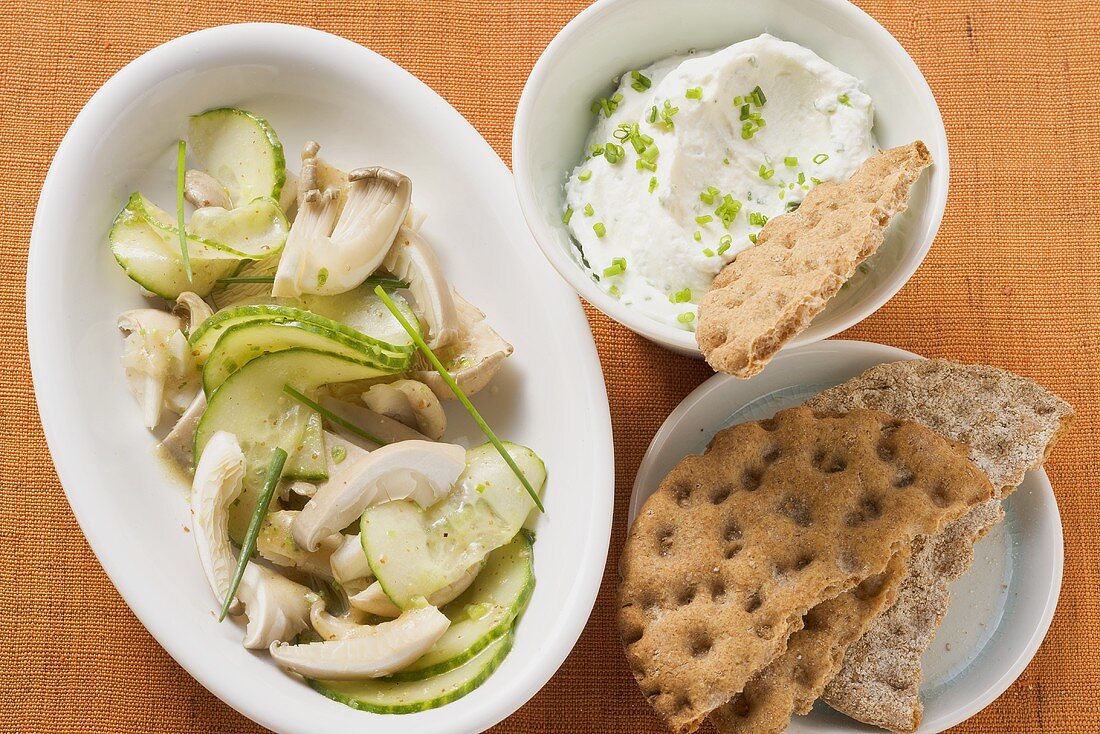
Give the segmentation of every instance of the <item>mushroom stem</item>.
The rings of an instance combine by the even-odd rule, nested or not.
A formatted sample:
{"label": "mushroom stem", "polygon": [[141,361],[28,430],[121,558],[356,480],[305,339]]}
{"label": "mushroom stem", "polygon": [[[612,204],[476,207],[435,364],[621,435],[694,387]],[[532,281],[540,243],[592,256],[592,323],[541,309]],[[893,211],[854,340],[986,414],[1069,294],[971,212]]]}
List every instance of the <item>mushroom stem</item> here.
{"label": "mushroom stem", "polygon": [[202,208],[212,206],[227,209],[233,208],[229,194],[217,179],[203,171],[192,169],[185,172],[184,193],[184,198],[196,208]]}

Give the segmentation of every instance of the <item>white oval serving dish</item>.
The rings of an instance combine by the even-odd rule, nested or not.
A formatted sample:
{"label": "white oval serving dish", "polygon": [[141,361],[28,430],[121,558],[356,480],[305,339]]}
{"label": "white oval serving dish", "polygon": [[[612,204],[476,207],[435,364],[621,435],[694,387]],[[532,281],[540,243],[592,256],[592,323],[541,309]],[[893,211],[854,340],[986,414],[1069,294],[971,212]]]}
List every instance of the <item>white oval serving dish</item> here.
{"label": "white oval serving dish", "polygon": [[625,305],[599,288],[575,257],[571,238],[561,219],[564,208],[564,182],[583,155],[585,141],[594,123],[590,104],[610,92],[612,78],[672,55],[722,47],[766,32],[804,46],[863,81],[876,107],[875,133],[882,148],[904,144],[920,137],[927,145],[935,162],[914,187],[908,211],[894,220],[882,249],[869,262],[869,273],[859,273],[788,347],[795,347],[825,339],[862,320],[886,303],[911,278],[932,244],[946,204],[949,175],[947,139],[937,104],[923,75],[896,39],[866,13],[845,0],[599,0],[567,24],[545,49],[529,77],[518,106],[513,135],[513,168],[522,211],[539,247],[561,276],[583,297],[607,315],[650,340],[681,353],[699,356],[694,333],[657,321]]}
{"label": "white oval serving dish", "polygon": [[[388,60],[343,38],[304,28],[267,23],[217,27],[187,35],[148,52],[117,73],[87,103],[59,147],[41,194],[29,251],[27,308],[30,352],[39,409],[51,453],[75,516],[102,565],[130,607],[168,653],[215,695],[254,721],[283,734],[342,731],[462,733],[481,731],[513,713],[549,679],[567,656],[589,617],[604,570],[613,510],[613,456],[608,406],[599,362],[580,303],[531,246],[507,168],[471,125],[428,87]],[[429,216],[424,228],[457,288],[487,313],[492,325],[516,346],[514,355],[492,388],[474,399],[500,436],[531,446],[544,458],[551,474],[545,495],[547,514],[535,519],[537,588],[518,629],[515,647],[497,672],[475,692],[440,709],[398,717],[362,713],[330,700],[278,669],[265,654],[243,649],[239,624],[218,622],[191,536],[184,487],[153,456],[154,437],[143,429],[138,408],[123,383],[116,316],[144,302],[112,257],[105,238],[111,222],[131,191],[140,188],[162,202],[172,202],[175,140],[186,133],[187,115],[220,105],[240,105],[270,119],[282,139],[292,170],[306,137],[322,141],[324,156],[346,168],[377,163],[411,175],[417,207]],[[471,421],[452,405],[449,438],[471,446],[485,441]]]}
{"label": "white oval serving dish", "polygon": [[[923,660],[924,680],[921,690],[925,711],[917,734],[934,734],[955,726],[990,704],[1016,680],[1038,649],[1050,625],[1059,597],[1063,566],[1063,536],[1057,504],[1046,473],[1041,468],[1027,474],[1023,484],[1005,500],[1006,519],[976,544],[972,568],[951,585],[952,605]],[[915,354],[888,346],[863,342],[834,340],[781,352],[766,371],[748,381],[717,374],[691,393],[673,411],[655,435],[636,475],[629,508],[630,523],[664,477],[688,453],[701,453],[716,432],[734,423],[771,417],[777,411],[800,404],[815,393],[848,380],[876,364],[920,358]],[[809,715],[792,719],[789,732],[815,734],[880,731],[849,719],[819,701]]]}

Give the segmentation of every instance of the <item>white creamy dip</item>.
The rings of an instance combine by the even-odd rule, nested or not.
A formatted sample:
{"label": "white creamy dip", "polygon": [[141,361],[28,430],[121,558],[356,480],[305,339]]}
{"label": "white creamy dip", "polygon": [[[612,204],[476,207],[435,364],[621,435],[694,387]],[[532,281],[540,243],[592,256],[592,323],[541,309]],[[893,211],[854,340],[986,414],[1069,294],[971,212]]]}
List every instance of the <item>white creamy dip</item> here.
{"label": "white creamy dip", "polygon": [[593,105],[598,119],[588,141],[588,157],[575,168],[566,186],[566,221],[584,260],[601,287],[627,304],[662,322],[693,330],[697,303],[718,271],[751,242],[765,221],[798,204],[818,181],[847,179],[875,149],[872,103],[858,79],[836,68],[806,48],[765,34],[718,51],[665,59],[639,71],[624,74],[614,95]]}

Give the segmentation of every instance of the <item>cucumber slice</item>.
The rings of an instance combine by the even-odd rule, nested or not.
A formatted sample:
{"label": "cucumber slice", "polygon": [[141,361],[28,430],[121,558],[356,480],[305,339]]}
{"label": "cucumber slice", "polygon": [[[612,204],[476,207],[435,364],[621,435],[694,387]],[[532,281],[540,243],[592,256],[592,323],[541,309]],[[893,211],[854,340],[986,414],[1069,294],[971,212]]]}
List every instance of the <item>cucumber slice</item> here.
{"label": "cucumber slice", "polygon": [[[189,253],[192,258],[261,259],[280,251],[284,244],[290,225],[277,202],[269,198],[259,198],[250,203],[231,210],[208,208],[196,210],[188,230]],[[178,244],[178,225],[175,215],[163,210],[139,193],[135,193],[128,204],[134,211],[144,215],[153,226],[161,230]]]}
{"label": "cucumber slice", "polygon": [[531,536],[522,530],[512,542],[493,551],[471,586],[461,595],[441,609],[451,621],[450,627],[425,655],[400,672],[390,676],[389,680],[420,680],[446,672],[465,663],[494,641],[507,634],[528,603],[535,585]]}
{"label": "cucumber slice", "polygon": [[[230,507],[230,537],[238,544],[242,540],[261,489],[272,450],[280,446],[293,455],[312,451],[317,447],[301,448],[308,439],[306,430],[313,412],[282,392],[285,384],[307,393],[322,385],[370,378],[384,374],[375,365],[309,349],[296,348],[270,354],[254,359],[232,374],[211,396],[196,430],[194,455],[197,462],[206,444],[217,430],[229,431],[237,437],[246,458],[246,469],[240,498]],[[322,450],[318,458],[325,458]]]}
{"label": "cucumber slice", "polygon": [[[387,595],[400,609],[414,608],[420,600],[457,579],[466,569],[482,560],[491,551],[510,542],[521,529],[534,504],[521,483],[493,446],[487,444],[467,451],[467,469],[448,496],[425,511],[412,501],[392,501],[369,508],[361,517],[361,540],[373,573]],[[527,448],[505,441],[506,449],[534,488],[540,493],[546,477],[545,467],[537,455]]]}
{"label": "cucumber slice", "polygon": [[[303,295],[300,299],[304,308],[312,312],[329,318],[386,343],[412,352],[414,348],[412,339],[375,293],[372,286],[365,285],[340,294],[327,296]],[[406,300],[397,293],[390,293],[391,297],[403,315],[415,328],[419,329],[419,320]]]}
{"label": "cucumber slice", "polygon": [[408,367],[408,357],[395,355],[363,341],[315,324],[293,321],[243,321],[224,330],[204,364],[202,374],[203,388],[208,396],[215,390],[234,372],[252,360],[264,354],[300,347],[336,354],[352,359],[373,364],[380,370],[380,374],[399,374]]}
{"label": "cucumber slice", "polygon": [[269,197],[278,201],[286,176],[284,151],[276,133],[267,121],[247,111],[235,108],[219,108],[192,116],[189,125],[189,141],[191,149],[202,168],[225,187],[235,208],[261,197]]}
{"label": "cucumber slice", "polygon": [[439,675],[416,681],[395,681],[389,678],[370,679],[359,681],[344,681],[308,680],[310,686],[327,697],[359,710],[389,714],[401,714],[429,710],[457,700],[477,688],[497,669],[512,647],[514,635],[510,632],[491,643],[477,655],[462,665]]}
{"label": "cucumber slice", "polygon": [[192,291],[201,296],[208,295],[218,279],[229,275],[237,266],[237,260],[227,253],[213,251],[197,240],[189,238],[188,243],[193,278],[189,282],[183,265],[178,235],[171,234],[151,223],[138,206],[134,208],[136,194],[114,220],[108,238],[114,257],[129,277],[145,289],[165,299],[174,300],[184,291]]}
{"label": "cucumber slice", "polygon": [[215,345],[223,334],[232,327],[249,322],[294,322],[319,327],[361,344],[365,350],[376,350],[402,361],[398,372],[407,369],[412,357],[412,347],[391,344],[326,317],[292,306],[268,303],[259,303],[231,307],[218,312],[203,322],[201,326],[193,332],[189,339],[193,352],[200,363],[204,362],[212,352]]}
{"label": "cucumber slice", "polygon": [[311,482],[323,482],[329,477],[325,438],[322,419],[319,413],[309,410],[306,425],[296,451],[290,454],[284,466],[283,479]]}

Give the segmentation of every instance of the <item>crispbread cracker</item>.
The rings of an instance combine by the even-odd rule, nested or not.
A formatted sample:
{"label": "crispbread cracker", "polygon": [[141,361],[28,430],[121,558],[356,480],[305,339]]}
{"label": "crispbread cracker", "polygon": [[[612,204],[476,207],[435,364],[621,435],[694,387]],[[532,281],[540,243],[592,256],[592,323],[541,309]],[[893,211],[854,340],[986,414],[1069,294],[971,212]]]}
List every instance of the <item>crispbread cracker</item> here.
{"label": "crispbread cracker", "polygon": [[949,606],[949,584],[969,567],[973,557],[973,543],[1004,517],[999,497],[1013,491],[1028,470],[1040,465],[1073,419],[1073,410],[1067,403],[1034,382],[996,368],[934,359],[881,364],[845,383],[809,399],[807,406],[834,414],[860,408],[883,410],[899,419],[919,421],[947,439],[969,444],[969,456],[990,478],[998,494],[947,526],[940,534],[915,542],[909,574],[894,605],[874,623],[864,637],[849,648],[842,670],[827,687],[822,698],[834,708],[864,722],[902,732],[913,731],[920,723],[922,707],[919,695],[922,658]]}
{"label": "crispbread cracker", "polygon": [[853,589],[814,607],[804,616],[804,628],[791,635],[785,652],[752,678],[733,700],[713,711],[709,718],[720,734],[779,734],[787,729],[792,713],[807,714],[828,682],[841,667],[847,646],[859,638],[877,616],[894,602],[900,585],[907,574],[908,551],[904,549],[892,558],[884,571],[863,581]]}
{"label": "crispbread cracker", "polygon": [[935,532],[993,493],[986,477],[965,457],[965,448],[951,444],[918,424],[898,421],[875,411],[853,411],[842,417],[819,417],[804,407],[779,412],[772,420],[739,424],[718,433],[702,456],[685,456],[643,507],[630,532],[621,562],[620,626],[627,658],[645,696],[674,732],[693,732],[708,713],[740,692],[749,678],[779,655],[809,609],[882,571],[891,557],[918,535]]}
{"label": "crispbread cracker", "polygon": [[713,279],[712,290],[701,298],[696,339],[705,357],[713,369],[746,379],[758,373],[784,343],[805,329],[861,264],[881,246],[890,218],[905,209],[912,184],[932,161],[926,146],[919,140],[911,144],[879,152],[870,158],[844,183],[823,182],[809,192],[797,210],[769,220],[758,235],[755,246],[740,253]]}

